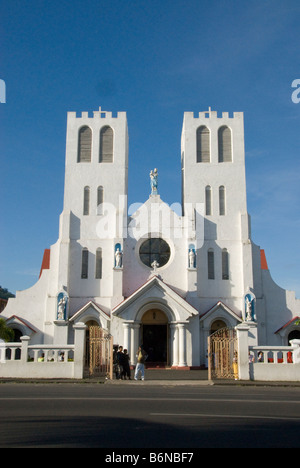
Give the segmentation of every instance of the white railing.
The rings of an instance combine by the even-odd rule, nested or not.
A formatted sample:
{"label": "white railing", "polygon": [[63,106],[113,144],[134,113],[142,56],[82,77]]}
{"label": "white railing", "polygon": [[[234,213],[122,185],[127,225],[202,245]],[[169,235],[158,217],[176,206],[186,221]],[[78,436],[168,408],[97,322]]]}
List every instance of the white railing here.
{"label": "white railing", "polygon": [[74,345],[42,345],[44,346],[38,345],[28,345],[28,357],[29,355],[28,361],[37,362],[69,362],[74,360]]}
{"label": "white railing", "polygon": [[[33,363],[42,362],[68,362],[73,361],[74,351],[74,345],[29,345],[27,348],[28,353],[27,358],[27,362],[35,362]],[[9,342],[11,343],[0,344],[0,363],[5,363],[15,361],[24,361],[23,356],[26,351],[22,347],[22,343],[18,342],[13,343]]]}
{"label": "white railing", "polygon": [[281,363],[285,364],[289,364],[294,363],[295,359],[293,355],[297,348],[289,346],[260,346],[262,347],[257,346],[253,346],[249,348],[250,350],[250,354],[254,358],[249,361],[255,363],[273,364],[271,363],[277,364]]}
{"label": "white railing", "polygon": [[47,379],[56,378],[73,379],[83,379],[84,357],[85,329],[87,327],[81,323],[74,325],[75,333],[75,337],[74,344],[59,344],[55,345],[47,344],[29,345],[30,337],[26,336],[21,337],[21,343],[8,343],[0,342],[0,378],[42,378]]}
{"label": "white railing", "polygon": [[291,382],[300,381],[300,340],[290,340],[290,346],[249,346],[249,332],[250,328],[245,322],[236,327],[238,344],[238,374],[240,380],[269,381],[284,381]]}

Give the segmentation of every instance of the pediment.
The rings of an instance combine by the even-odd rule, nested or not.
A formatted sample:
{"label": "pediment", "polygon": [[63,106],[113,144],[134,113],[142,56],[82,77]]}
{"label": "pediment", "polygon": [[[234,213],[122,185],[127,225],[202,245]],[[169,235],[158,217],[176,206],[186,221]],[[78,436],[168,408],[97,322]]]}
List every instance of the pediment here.
{"label": "pediment", "polygon": [[225,304],[219,300],[213,307],[203,314],[201,315],[200,320],[207,328],[211,322],[217,318],[221,319],[223,318],[233,326],[237,325],[238,323],[242,323],[242,318],[238,315]]}
{"label": "pediment", "polygon": [[100,322],[100,326],[104,329],[108,329],[108,325],[110,321],[110,317],[99,305],[92,301],[90,301],[77,311],[68,321],[76,323],[79,322],[87,323],[90,320],[94,320]]}
{"label": "pediment", "polygon": [[21,331],[23,335],[31,336],[33,333],[37,333],[37,329],[31,324],[22,318],[15,315],[13,315],[7,319],[6,320],[6,324],[8,327],[17,329]]}
{"label": "pediment", "polygon": [[117,316],[126,320],[139,321],[141,320],[144,313],[151,308],[157,308],[163,310],[167,315],[169,322],[187,321],[194,316],[198,316],[198,311],[192,306],[181,296],[164,282],[157,276],[153,276],[150,280],[143,285],[116,307],[112,311],[113,315]]}
{"label": "pediment", "polygon": [[279,329],[274,333],[279,335],[284,336],[294,330],[300,330],[300,317],[298,316],[296,316],[286,323]]}

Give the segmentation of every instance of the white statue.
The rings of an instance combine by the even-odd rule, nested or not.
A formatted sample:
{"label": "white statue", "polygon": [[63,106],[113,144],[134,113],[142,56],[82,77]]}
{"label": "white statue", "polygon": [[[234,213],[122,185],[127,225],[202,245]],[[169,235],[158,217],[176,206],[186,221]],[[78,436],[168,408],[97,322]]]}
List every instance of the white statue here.
{"label": "white statue", "polygon": [[189,268],[192,268],[192,270],[195,266],[195,254],[193,249],[190,249],[189,254]]}
{"label": "white statue", "polygon": [[65,320],[65,313],[66,301],[66,297],[64,296],[59,300],[58,304],[57,319],[60,320]]}
{"label": "white statue", "polygon": [[246,321],[252,321],[252,302],[246,295]]}
{"label": "white statue", "polygon": [[118,247],[115,253],[115,264],[116,268],[121,268],[122,266],[122,253]]}
{"label": "white statue", "polygon": [[159,266],[159,264],[155,259],[151,265],[152,269],[153,268],[154,272],[155,274],[157,269]]}
{"label": "white statue", "polygon": [[151,193],[153,194],[157,194],[158,182],[158,172],[156,168],[155,168],[153,172],[151,169],[150,174]]}

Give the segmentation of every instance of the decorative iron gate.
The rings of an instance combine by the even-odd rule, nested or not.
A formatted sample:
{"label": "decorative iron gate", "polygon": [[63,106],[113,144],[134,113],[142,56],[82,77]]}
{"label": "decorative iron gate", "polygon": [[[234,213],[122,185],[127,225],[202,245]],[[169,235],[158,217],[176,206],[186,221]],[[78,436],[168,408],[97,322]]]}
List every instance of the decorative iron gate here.
{"label": "decorative iron gate", "polygon": [[208,376],[210,380],[215,379],[238,379],[238,354],[236,332],[234,329],[227,328],[223,328],[212,334],[208,339],[208,349],[209,357],[208,361],[209,365],[208,371]]}
{"label": "decorative iron gate", "polygon": [[89,376],[102,376],[111,379],[113,378],[113,337],[102,329],[101,327],[95,326],[91,326],[89,329]]}

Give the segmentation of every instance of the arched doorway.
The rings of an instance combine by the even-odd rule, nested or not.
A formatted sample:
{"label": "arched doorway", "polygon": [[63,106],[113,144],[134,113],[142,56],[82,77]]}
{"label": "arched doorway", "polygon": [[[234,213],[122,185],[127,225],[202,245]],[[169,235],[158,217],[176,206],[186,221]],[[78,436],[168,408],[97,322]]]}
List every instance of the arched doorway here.
{"label": "arched doorway", "polygon": [[[14,335],[13,339],[10,341],[17,343],[21,343],[21,338],[24,334],[21,330],[14,328],[12,328]],[[16,360],[20,360],[21,358],[21,344],[19,349],[18,347],[15,351],[14,359]],[[7,348],[6,353],[7,359],[11,359],[11,350]]]}
{"label": "arched doorway", "polygon": [[148,355],[147,364],[150,365],[166,365],[168,362],[168,319],[164,312],[158,309],[149,309],[143,316],[141,321],[142,323],[142,343]]}
{"label": "arched doorway", "polygon": [[219,330],[227,327],[226,323],[222,320],[221,319],[217,319],[211,324],[210,331],[210,335],[211,335],[217,331]]}
{"label": "arched doorway", "polygon": [[290,345],[290,340],[299,339],[300,339],[300,330],[294,330],[290,332],[288,336],[288,345]]}

